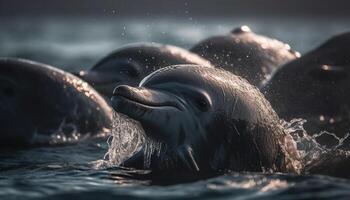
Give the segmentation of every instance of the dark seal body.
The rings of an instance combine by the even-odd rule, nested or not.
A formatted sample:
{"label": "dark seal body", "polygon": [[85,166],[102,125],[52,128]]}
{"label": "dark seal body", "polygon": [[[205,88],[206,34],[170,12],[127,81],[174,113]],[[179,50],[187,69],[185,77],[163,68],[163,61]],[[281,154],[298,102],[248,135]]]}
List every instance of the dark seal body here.
{"label": "dark seal body", "polygon": [[328,131],[334,133],[339,136],[344,136],[344,134],[350,131],[350,37],[350,32],[333,37],[315,49],[306,54],[300,58],[293,61],[280,68],[270,79],[263,88],[265,95],[281,118],[288,120],[295,118],[302,118],[308,121],[305,125],[306,130],[311,134],[318,133],[321,131]]}
{"label": "dark seal body", "polygon": [[299,54],[291,50],[289,45],[275,39],[270,38],[253,33],[246,25],[235,29],[229,34],[220,36],[214,36],[204,40],[192,47],[191,51],[200,55],[210,61],[214,65],[222,68],[246,79],[253,85],[258,86],[265,80],[280,66],[298,57]]}
{"label": "dark seal body", "polygon": [[151,74],[141,82],[139,87],[120,86],[115,89],[112,99],[112,106],[118,112],[125,114],[141,123],[146,133],[146,138],[150,141],[158,143],[162,146],[159,151],[151,153],[148,167],[144,165],[144,156],[149,153],[146,147],[125,162],[124,166],[150,169],[154,171],[178,173],[182,172],[201,173],[227,171],[225,170],[269,172],[275,171],[286,172],[297,172],[300,168],[296,149],[294,145],[290,145],[292,140],[284,131],[276,114],[260,92],[245,80],[224,70],[192,65],[179,65],[161,69]]}
{"label": "dark seal body", "polygon": [[141,43],[137,44],[134,44],[118,49],[107,56],[90,69],[86,71],[81,71],[78,76],[89,83],[98,91],[109,98],[112,94],[114,88],[119,85],[125,84],[133,86],[137,86],[144,77],[156,70],[170,65],[183,64],[196,64],[206,66],[210,66],[209,62],[201,57],[186,50],[175,46],[158,44],[156,43]]}
{"label": "dark seal body", "polygon": [[62,142],[71,140],[75,141],[83,136],[94,135],[103,131],[111,126],[112,111],[103,98],[92,88],[87,83],[76,77],[63,71],[50,66],[26,60],[19,59],[1,58],[0,61],[0,134],[1,147],[20,146],[45,145],[58,139]]}

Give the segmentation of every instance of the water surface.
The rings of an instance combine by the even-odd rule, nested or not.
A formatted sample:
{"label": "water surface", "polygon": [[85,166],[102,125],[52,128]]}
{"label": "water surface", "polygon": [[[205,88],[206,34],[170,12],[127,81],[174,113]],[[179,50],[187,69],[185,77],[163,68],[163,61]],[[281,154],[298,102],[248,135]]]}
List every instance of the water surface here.
{"label": "water surface", "polygon": [[[21,150],[8,150],[0,153],[0,199],[157,199],[350,199],[350,184],[348,180],[322,176],[300,176],[284,174],[239,173],[231,172],[217,177],[185,183],[167,184],[152,180],[148,175],[149,171],[135,171],[116,167],[102,162],[107,152],[111,150],[107,143],[107,137],[83,141],[72,145],[61,145]],[[312,20],[300,19],[242,19],[232,20],[224,19],[196,20],[191,18],[185,19],[125,19],[93,18],[77,19],[59,18],[25,19],[0,19],[0,56],[22,57],[54,65],[69,71],[73,71],[90,67],[109,52],[129,43],[149,41],[177,45],[181,47],[188,48],[200,40],[212,35],[228,33],[234,27],[247,24],[256,32],[274,37],[289,43],[292,48],[303,53],[315,47],[330,36],[350,29],[349,25],[345,19]],[[118,131],[130,132],[129,128]],[[118,154],[128,154],[127,150]]]}

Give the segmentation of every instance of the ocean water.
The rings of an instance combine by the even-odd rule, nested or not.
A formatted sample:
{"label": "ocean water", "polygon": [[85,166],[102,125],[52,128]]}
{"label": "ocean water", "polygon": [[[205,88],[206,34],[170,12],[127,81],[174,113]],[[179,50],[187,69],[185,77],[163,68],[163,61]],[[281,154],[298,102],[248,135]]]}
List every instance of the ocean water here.
{"label": "ocean water", "polygon": [[[148,171],[140,171],[121,168],[116,165],[119,161],[136,147],[127,142],[139,132],[136,125],[124,118],[117,118],[115,126],[120,129],[110,131],[116,137],[123,133],[127,133],[117,141],[123,141],[123,147],[117,145],[113,139],[104,137],[90,139],[74,144],[18,150],[0,151],[0,199],[157,199],[289,199],[350,199],[350,180],[316,175],[307,175],[247,173],[232,172],[220,176],[199,180],[172,182],[163,181],[168,177],[152,177]],[[350,30],[350,26],[346,19],[293,19],[286,18],[278,19],[271,18],[247,19],[202,19],[198,20],[190,18],[178,19],[145,19],[91,18],[78,19],[58,18],[31,18],[11,19],[1,18],[0,23],[0,56],[21,57],[47,63],[71,71],[89,68],[101,58],[111,51],[129,43],[149,41],[177,45],[181,47],[188,48],[200,40],[212,35],[225,34],[235,27],[242,25],[249,25],[253,31],[280,39],[290,44],[292,48],[303,53],[315,47],[331,36],[335,34]],[[119,155],[111,155],[117,151]]]}
{"label": "ocean water", "polygon": [[143,19],[127,18],[73,18],[43,18],[20,18],[14,19],[0,18],[0,47],[1,51],[0,56],[6,56],[26,58],[50,64],[67,70],[71,70],[91,67],[100,59],[112,51],[125,45],[130,43],[143,42],[155,42],[175,45],[185,48],[189,48],[194,44],[201,40],[210,36],[226,34],[234,28],[244,25],[248,25],[254,32],[279,39],[289,44],[293,49],[302,53],[314,48],[333,35],[346,31],[350,31],[350,26],[347,19],[337,18],[316,19],[310,18],[306,19],[300,18],[295,19],[286,17],[277,18],[243,18],[221,19],[194,19],[190,18],[176,19],[168,19],[163,17]]}

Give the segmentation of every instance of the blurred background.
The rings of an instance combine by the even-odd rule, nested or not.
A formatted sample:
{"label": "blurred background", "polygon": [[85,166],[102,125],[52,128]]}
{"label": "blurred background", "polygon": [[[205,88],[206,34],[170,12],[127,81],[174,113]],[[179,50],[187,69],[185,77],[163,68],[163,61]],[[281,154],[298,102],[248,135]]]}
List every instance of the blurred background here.
{"label": "blurred background", "polygon": [[101,58],[112,51],[129,43],[142,42],[155,42],[175,45],[185,48],[189,48],[197,42],[212,35],[225,34],[237,26],[248,25],[254,32],[278,39],[290,44],[293,49],[303,53],[314,48],[333,35],[350,30],[350,0],[321,0],[315,1],[303,0],[217,0],[213,1],[203,0],[184,1],[180,0],[173,1],[149,0],[107,0],[103,1],[89,0],[62,0],[58,1],[42,0],[0,0],[0,56],[20,57],[39,61],[73,71],[82,68],[89,68]]}

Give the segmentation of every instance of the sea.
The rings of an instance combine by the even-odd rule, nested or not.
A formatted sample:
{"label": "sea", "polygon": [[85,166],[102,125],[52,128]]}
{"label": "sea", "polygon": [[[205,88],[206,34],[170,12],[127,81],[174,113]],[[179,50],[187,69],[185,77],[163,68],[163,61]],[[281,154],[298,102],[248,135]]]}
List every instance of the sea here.
{"label": "sea", "polygon": [[[129,153],[128,144],[116,146],[114,138],[124,135],[129,136],[141,130],[138,125],[134,125],[123,116],[115,116],[114,130],[119,127],[118,131],[110,130],[110,136],[93,138],[74,143],[16,150],[5,150],[0,152],[0,199],[8,200],[15,199],[27,200],[36,199],[114,199],[162,199],[166,200],[185,199],[233,199],[246,200],[279,199],[283,200],[304,199],[350,199],[350,180],[320,175],[271,174],[244,172],[228,172],[221,175],[198,180],[167,182],[153,180],[149,171],[126,169],[118,166],[115,157],[111,156],[111,152],[117,150],[123,153]],[[221,18],[176,18],[156,17],[152,18],[104,17],[44,17],[0,17],[0,57],[18,57],[45,63],[72,72],[91,67],[110,52],[131,43],[146,42],[154,42],[174,45],[188,49],[201,40],[214,35],[223,35],[228,33],[234,28],[244,25],[249,26],[254,32],[284,41],[293,49],[303,54],[313,49],[332,36],[350,30],[349,20],[341,18],[262,17],[256,18],[243,17]],[[129,138],[124,137],[122,142],[127,143]],[[120,121],[127,120],[127,125]]]}

